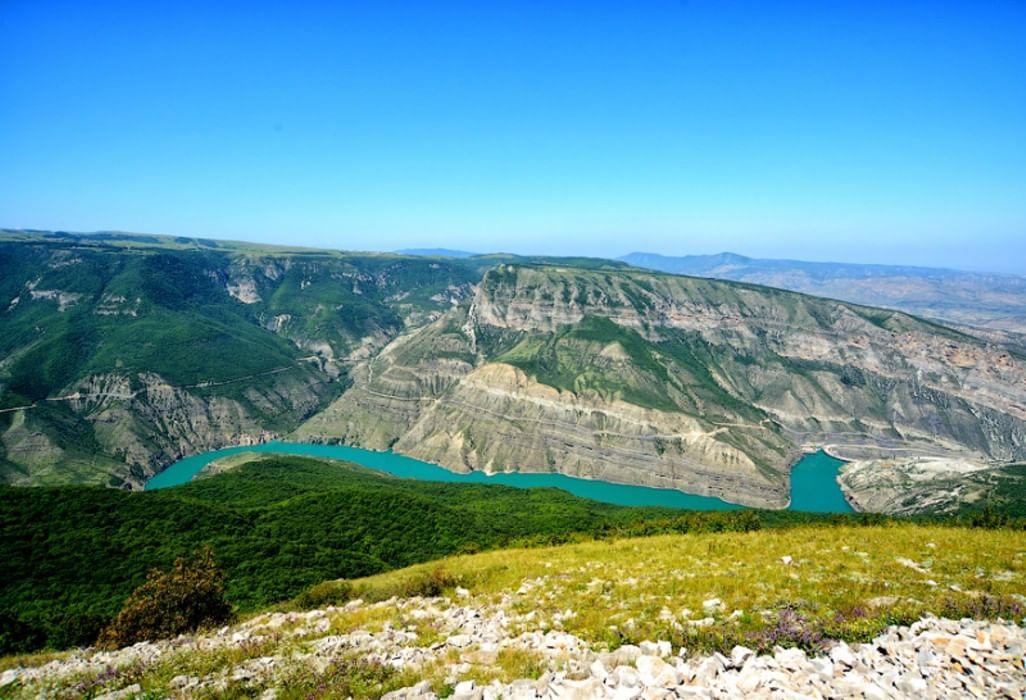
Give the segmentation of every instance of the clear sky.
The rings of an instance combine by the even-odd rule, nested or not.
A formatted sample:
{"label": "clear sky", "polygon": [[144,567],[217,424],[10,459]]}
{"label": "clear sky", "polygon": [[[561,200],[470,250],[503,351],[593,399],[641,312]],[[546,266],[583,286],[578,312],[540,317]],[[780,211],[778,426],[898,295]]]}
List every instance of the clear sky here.
{"label": "clear sky", "polygon": [[854,2],[625,1],[617,2],[303,2],[71,2],[0,0],[0,226],[74,230],[113,229],[361,249],[432,247],[611,256],[639,249],[668,254],[736,252],[757,256],[928,264],[1026,273],[1026,1]]}

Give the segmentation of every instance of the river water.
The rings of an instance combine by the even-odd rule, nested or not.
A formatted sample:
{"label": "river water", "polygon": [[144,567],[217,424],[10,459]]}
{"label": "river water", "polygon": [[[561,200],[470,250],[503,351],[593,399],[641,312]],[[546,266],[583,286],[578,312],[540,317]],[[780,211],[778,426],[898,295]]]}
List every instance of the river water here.
{"label": "river water", "polygon": [[[243,452],[262,452],[310,456],[344,460],[400,477],[434,481],[502,484],[517,487],[553,487],[562,489],[580,497],[622,505],[667,507],[696,510],[729,510],[743,508],[717,498],[684,493],[677,490],[623,484],[571,477],[559,474],[507,473],[489,475],[479,472],[459,474],[425,462],[390,452],[380,452],[346,446],[299,443],[270,442],[259,445],[222,449],[182,459],[148,481],[145,489],[150,490],[180,485],[187,482],[210,462],[222,457]],[[851,512],[836,480],[837,472],[843,462],[821,452],[806,454],[795,466],[792,472],[792,501],[790,509],[817,512]]]}

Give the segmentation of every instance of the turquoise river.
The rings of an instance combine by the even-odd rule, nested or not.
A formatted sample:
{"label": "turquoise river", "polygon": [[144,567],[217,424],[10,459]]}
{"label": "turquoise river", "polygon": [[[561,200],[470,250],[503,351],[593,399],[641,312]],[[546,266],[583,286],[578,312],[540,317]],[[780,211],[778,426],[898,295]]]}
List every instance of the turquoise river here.
{"label": "turquoise river", "polygon": [[[271,442],[259,445],[222,449],[182,459],[149,480],[145,489],[150,490],[174,486],[185,483],[212,461],[221,457],[243,452],[265,452],[322,457],[344,460],[400,477],[434,481],[502,484],[521,488],[542,487],[560,488],[577,496],[615,504],[657,506],[697,510],[726,510],[742,508],[717,498],[688,494],[675,490],[630,485],[578,478],[557,474],[505,473],[489,475],[479,472],[464,474],[455,473],[435,465],[390,452],[380,452],[346,446],[298,443]],[[821,452],[806,454],[792,469],[791,510],[818,512],[852,512],[836,480],[838,470],[844,462]]]}

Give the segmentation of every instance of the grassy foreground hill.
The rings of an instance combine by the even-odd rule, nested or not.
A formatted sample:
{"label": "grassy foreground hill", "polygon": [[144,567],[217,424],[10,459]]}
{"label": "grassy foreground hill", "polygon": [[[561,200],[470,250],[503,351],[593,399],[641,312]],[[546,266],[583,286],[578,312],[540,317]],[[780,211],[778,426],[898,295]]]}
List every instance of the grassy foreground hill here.
{"label": "grassy foreground hill", "polygon": [[[273,687],[280,698],[378,697],[389,690],[417,685],[415,693],[462,694],[488,684],[517,682],[524,693],[544,695],[551,682],[576,691],[575,697],[594,697],[616,666],[614,685],[688,686],[680,697],[710,697],[708,687],[733,667],[733,682],[811,692],[810,683],[845,686],[858,697],[877,681],[904,698],[923,683],[920,673],[945,696],[991,672],[1022,691],[1021,640],[1026,572],[1021,533],[906,524],[861,527],[809,525],[786,529],[604,540],[533,549],[512,549],[455,557],[357,580],[322,584],[297,602],[251,617],[222,633],[209,632],[108,653],[91,651],[0,659],[0,671],[14,697],[95,695],[120,689],[140,697],[254,697]],[[893,624],[906,625],[930,614],[1006,621],[985,631],[959,632],[957,623],[936,624],[911,652],[900,643],[911,635],[907,627],[867,648],[849,648],[846,643],[867,641]],[[769,654],[777,669],[771,674],[764,659],[744,669],[753,652]],[[806,655],[821,655],[809,675],[791,677],[808,662]],[[863,661],[871,652],[884,658],[868,671]],[[715,649],[727,656],[702,657]]]}
{"label": "grassy foreground hill", "polygon": [[[357,579],[460,553],[598,539],[606,540],[666,533],[745,532],[809,524],[868,527],[892,522],[875,515],[822,515],[773,511],[690,512],[670,509],[617,506],[579,498],[557,489],[523,489],[494,485],[430,482],[401,479],[339,461],[244,452],[223,462],[208,475],[178,487],[146,492],[127,492],[99,487],[0,487],[0,559],[5,563],[0,592],[0,653],[90,643],[151,569],[162,568],[208,544],[227,577],[227,599],[243,614],[285,601],[322,582],[340,578]],[[960,521],[1006,530],[1010,539],[1022,542],[1023,520],[975,514]],[[793,557],[807,546],[796,533]],[[899,541],[910,530],[894,527],[891,535]],[[533,553],[509,554],[532,562]],[[652,551],[653,567],[662,554]],[[980,551],[958,556],[976,558]],[[462,581],[468,571],[455,572]]]}

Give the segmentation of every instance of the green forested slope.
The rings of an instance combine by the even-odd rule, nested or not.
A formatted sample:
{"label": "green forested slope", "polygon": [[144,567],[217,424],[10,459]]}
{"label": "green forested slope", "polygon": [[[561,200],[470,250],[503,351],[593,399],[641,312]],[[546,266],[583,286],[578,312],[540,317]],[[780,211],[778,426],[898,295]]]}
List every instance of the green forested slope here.
{"label": "green forested slope", "polygon": [[[684,514],[674,511],[620,507],[581,499],[555,489],[519,489],[501,486],[415,482],[380,475],[348,464],[296,457],[266,456],[231,471],[172,489],[135,493],[97,487],[0,488],[0,557],[5,571],[0,583],[0,618],[7,637],[0,633],[0,652],[47,645],[58,647],[89,642],[151,567],[162,567],[208,543],[228,577],[230,601],[243,611],[292,597],[311,585],[328,579],[363,576],[456,553],[519,543],[561,542],[580,534],[698,529],[747,529],[761,524],[753,513]],[[798,515],[763,515],[770,523],[801,520]]]}

